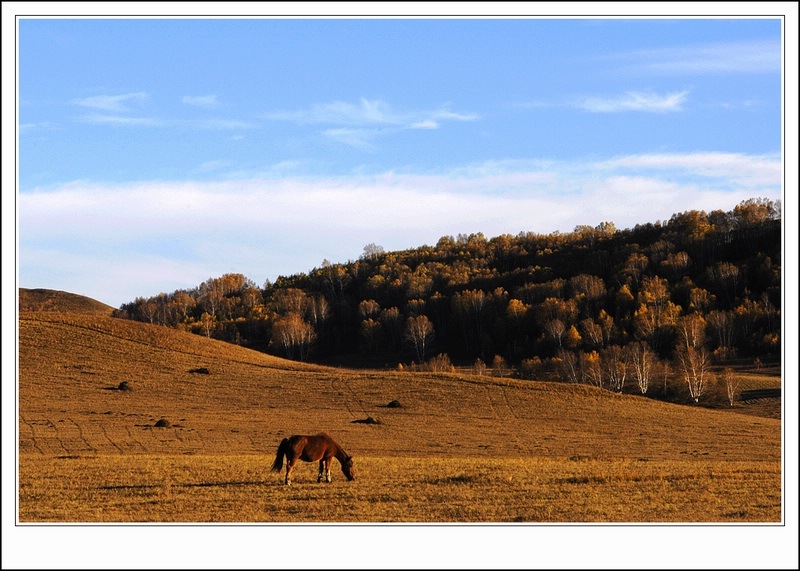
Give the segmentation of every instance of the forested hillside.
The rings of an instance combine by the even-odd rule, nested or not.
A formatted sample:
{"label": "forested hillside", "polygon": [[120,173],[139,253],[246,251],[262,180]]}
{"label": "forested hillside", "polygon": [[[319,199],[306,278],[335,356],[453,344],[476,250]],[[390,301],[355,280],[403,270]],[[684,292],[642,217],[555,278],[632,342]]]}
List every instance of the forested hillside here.
{"label": "forested hillside", "polygon": [[722,366],[737,358],[764,361],[781,355],[781,205],[766,199],[750,199],[728,212],[687,210],[668,219],[620,230],[612,223],[577,227],[569,233],[503,235],[491,238],[475,234],[442,237],[436,245],[391,252],[370,243],[356,262],[323,264],[307,273],[279,278],[260,287],[244,275],[230,274],[210,279],[194,288],[131,301],[115,312],[116,316],[175,327],[301,360],[357,366],[421,367],[446,370],[454,364],[525,377],[542,377],[593,384],[614,390],[647,393],[658,382],[674,381],[697,402],[710,382],[712,365]]}

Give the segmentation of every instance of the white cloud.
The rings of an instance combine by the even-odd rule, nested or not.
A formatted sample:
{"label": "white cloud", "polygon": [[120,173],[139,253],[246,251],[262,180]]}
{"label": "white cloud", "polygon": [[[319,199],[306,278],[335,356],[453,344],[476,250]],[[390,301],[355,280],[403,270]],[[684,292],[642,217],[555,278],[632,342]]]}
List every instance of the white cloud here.
{"label": "white cloud", "polygon": [[618,57],[629,60],[635,60],[634,68],[638,71],[653,74],[721,74],[744,73],[779,73],[781,68],[781,48],[779,40],[754,40],[750,41],[704,44],[684,47],[640,51]]}
{"label": "white cloud", "polygon": [[687,100],[688,90],[661,95],[653,93],[628,92],[623,95],[611,98],[589,97],[577,103],[577,107],[590,112],[603,113],[611,113],[631,111],[644,112],[670,112],[682,110],[682,104]]}
{"label": "white cloud", "polygon": [[[326,258],[337,262],[357,258],[366,243],[375,242],[390,250],[435,243],[441,236],[481,231],[489,237],[504,233],[570,231],[577,225],[612,221],[620,228],[669,218],[672,214],[691,209],[728,210],[747,198],[762,196],[775,200],[781,197],[781,163],[778,157],[715,153],[630,156],[592,163],[498,161],[435,175],[386,174],[345,178],[309,178],[288,176],[219,182],[152,182],[111,185],[78,182],[18,196],[21,287],[52,287],[71,290],[115,305],[145,295],[186,287],[186,279],[198,281],[227,272],[240,272],[257,281],[310,270]],[[72,262],[52,266],[56,258]]]}
{"label": "white cloud", "polygon": [[209,109],[218,107],[220,104],[216,95],[194,96],[187,96],[182,97],[181,102],[187,105]]}
{"label": "white cloud", "polygon": [[143,103],[149,96],[144,92],[137,92],[128,94],[116,95],[101,95],[78,99],[73,100],[73,103],[80,106],[87,107],[103,111],[123,113],[131,111],[128,103]]}

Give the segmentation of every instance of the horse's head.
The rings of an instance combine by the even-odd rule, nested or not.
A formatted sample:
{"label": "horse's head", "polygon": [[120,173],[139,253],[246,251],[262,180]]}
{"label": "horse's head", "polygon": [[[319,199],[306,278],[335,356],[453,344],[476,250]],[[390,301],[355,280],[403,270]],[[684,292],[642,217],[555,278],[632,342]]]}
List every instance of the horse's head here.
{"label": "horse's head", "polygon": [[342,471],[346,478],[350,481],[355,480],[355,474],[354,463],[353,458],[348,456],[342,464]]}

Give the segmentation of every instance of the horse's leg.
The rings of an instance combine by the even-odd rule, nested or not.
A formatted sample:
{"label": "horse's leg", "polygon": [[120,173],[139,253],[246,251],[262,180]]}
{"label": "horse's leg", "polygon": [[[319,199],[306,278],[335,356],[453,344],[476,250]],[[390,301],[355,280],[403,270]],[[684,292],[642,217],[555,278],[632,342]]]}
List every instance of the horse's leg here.
{"label": "horse's leg", "polygon": [[322,482],[324,470],[324,460],[320,460],[319,462],[319,466],[318,483]]}
{"label": "horse's leg", "polygon": [[290,474],[292,470],[294,465],[293,461],[289,460],[288,462],[287,460],[286,470],[285,481],[285,485],[290,485]]}
{"label": "horse's leg", "polygon": [[[331,463],[331,458],[328,458],[324,460],[325,473],[325,478],[327,483],[331,483],[330,467]],[[324,461],[321,461],[321,466],[323,462]]]}

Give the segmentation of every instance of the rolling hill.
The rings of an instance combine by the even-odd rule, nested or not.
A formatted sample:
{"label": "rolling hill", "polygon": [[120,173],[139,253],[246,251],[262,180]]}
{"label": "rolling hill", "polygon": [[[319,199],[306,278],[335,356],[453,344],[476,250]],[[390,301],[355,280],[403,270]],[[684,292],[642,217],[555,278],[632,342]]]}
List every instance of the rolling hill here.
{"label": "rolling hill", "polygon": [[167,328],[111,317],[109,307],[80,296],[40,290],[21,290],[19,322],[19,450],[22,460],[29,454],[62,457],[132,454],[266,454],[265,465],[284,435],[328,430],[351,454],[371,456],[525,458],[529,457],[663,460],[701,457],[707,460],[781,461],[781,420],[729,411],[671,404],[581,385],[515,380],[456,373],[412,373],[400,371],[355,371],[289,361],[227,343]]}

